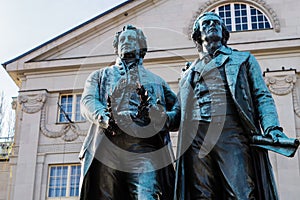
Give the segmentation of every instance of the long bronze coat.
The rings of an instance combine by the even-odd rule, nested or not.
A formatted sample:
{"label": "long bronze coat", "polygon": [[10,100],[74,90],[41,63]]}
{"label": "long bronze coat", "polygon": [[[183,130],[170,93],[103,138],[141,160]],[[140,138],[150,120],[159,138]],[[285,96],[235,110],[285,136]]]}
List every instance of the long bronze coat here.
{"label": "long bronze coat", "polygon": [[[94,71],[87,79],[81,101],[81,112],[86,119],[92,123],[83,144],[79,157],[82,162],[82,171],[81,182],[86,174],[95,156],[97,149],[105,139],[104,129],[99,124],[99,116],[104,116],[107,109],[107,102],[108,96],[111,96],[115,89],[122,90],[122,87],[126,86],[128,80],[125,75],[125,66],[118,58],[115,65]],[[149,97],[151,97],[150,104],[156,104],[157,98],[160,102],[160,105],[164,107],[167,112],[168,118],[168,128],[163,129],[163,133],[159,132],[163,137],[161,142],[165,142],[165,145],[171,145],[169,135],[169,128],[175,127],[179,125],[179,119],[176,123],[174,117],[177,112],[172,110],[177,98],[169,86],[163,79],[144,68],[141,60],[138,67],[138,70],[140,82],[148,92]],[[120,96],[119,99],[114,99],[117,104],[124,100],[123,96]],[[165,155],[159,155],[163,157]],[[171,181],[170,179],[165,181]]]}
{"label": "long bronze coat", "polygon": [[[237,108],[237,112],[242,122],[244,129],[249,136],[254,135],[266,134],[272,127],[279,127],[278,117],[274,101],[263,79],[260,67],[254,56],[247,52],[239,52],[223,46],[220,50],[220,55],[213,59],[210,63],[215,67],[225,65],[225,70],[226,78],[232,98]],[[191,120],[196,115],[200,115],[198,111],[194,109],[197,103],[193,92],[192,81],[196,73],[203,75],[209,70],[209,66],[203,70],[195,68],[195,64],[199,61],[195,61],[182,77],[180,84],[179,98],[181,110],[181,123],[179,133],[178,147],[177,156],[184,156],[185,151],[191,143],[197,131],[198,126],[198,122]],[[252,148],[254,164],[254,168],[256,173],[256,177],[257,199],[266,200],[264,199],[273,200],[278,198],[271,165],[266,151],[259,149]],[[177,161],[176,180],[176,192],[178,196],[174,199],[187,200],[185,197],[184,170],[184,163],[182,157]]]}

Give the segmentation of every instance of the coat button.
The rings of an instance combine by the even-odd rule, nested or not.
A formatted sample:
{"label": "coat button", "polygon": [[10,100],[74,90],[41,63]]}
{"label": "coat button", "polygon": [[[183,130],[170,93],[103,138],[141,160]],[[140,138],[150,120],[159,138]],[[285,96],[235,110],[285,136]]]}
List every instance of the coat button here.
{"label": "coat button", "polygon": [[247,95],[244,95],[243,98],[244,100],[248,100],[249,99]]}

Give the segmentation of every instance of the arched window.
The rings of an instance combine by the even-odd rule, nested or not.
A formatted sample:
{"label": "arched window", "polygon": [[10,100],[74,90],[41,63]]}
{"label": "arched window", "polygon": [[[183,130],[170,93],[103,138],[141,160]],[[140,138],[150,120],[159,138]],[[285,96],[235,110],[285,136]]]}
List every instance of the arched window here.
{"label": "arched window", "polygon": [[231,4],[227,4],[219,6],[213,9],[212,12],[215,12],[220,15],[220,16],[224,21],[229,31],[233,32],[236,31],[254,30],[261,29],[268,29],[272,28],[270,21],[266,15],[263,12],[256,8],[250,5],[242,3],[229,3]]}

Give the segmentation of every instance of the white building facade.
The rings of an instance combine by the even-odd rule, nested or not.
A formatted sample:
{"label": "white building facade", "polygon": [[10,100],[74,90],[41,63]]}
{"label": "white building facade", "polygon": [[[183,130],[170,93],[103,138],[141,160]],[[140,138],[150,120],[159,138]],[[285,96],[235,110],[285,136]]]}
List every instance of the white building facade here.
{"label": "white building facade", "polygon": [[[78,199],[78,187],[80,172],[80,166],[78,155],[89,125],[80,115],[80,108],[79,103],[85,80],[92,71],[108,66],[114,63],[116,56],[112,47],[113,35],[126,24],[132,24],[142,29],[146,35],[149,49],[144,61],[146,68],[159,75],[167,81],[174,91],[178,91],[178,82],[182,69],[187,61],[192,61],[198,57],[195,47],[189,36],[194,21],[198,15],[206,11],[215,11],[223,17],[231,33],[228,44],[233,48],[244,51],[250,51],[258,60],[264,73],[266,82],[272,93],[276,103],[282,127],[289,137],[300,138],[300,82],[299,78],[300,64],[300,23],[298,11],[300,7],[300,2],[292,0],[286,0],[283,4],[282,0],[242,0],[238,1],[226,0],[133,0],[127,1],[73,29],[3,64],[6,70],[20,88],[18,98],[15,103],[16,113],[16,123],[15,142],[9,162],[9,169],[6,177],[9,181],[7,187],[0,187],[0,198],[12,200],[27,199],[33,200],[64,199]],[[270,153],[280,197],[284,200],[298,199],[298,191],[300,187],[300,156],[298,152],[293,158],[287,158],[277,154]],[[174,149],[176,146],[176,133],[173,133]]]}

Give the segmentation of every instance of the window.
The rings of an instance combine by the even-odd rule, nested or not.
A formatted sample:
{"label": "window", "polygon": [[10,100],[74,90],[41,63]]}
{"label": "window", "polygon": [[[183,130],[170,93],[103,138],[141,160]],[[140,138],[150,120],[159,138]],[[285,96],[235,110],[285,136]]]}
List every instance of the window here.
{"label": "window", "polygon": [[69,120],[74,121],[72,122],[84,121],[84,118],[81,116],[80,111],[80,106],[81,94],[70,94],[66,95],[61,95],[60,98],[60,104],[58,121],[61,122],[69,122]]}
{"label": "window", "polygon": [[81,167],[78,163],[73,165],[60,165],[50,166],[49,173],[48,194],[49,200],[50,198],[61,197],[78,197],[79,195],[79,187],[80,175]]}
{"label": "window", "polygon": [[268,29],[272,28],[271,25],[270,20],[259,10],[247,4],[237,3],[232,3],[224,5],[218,7],[211,11],[217,13],[224,20],[225,24],[229,31],[240,31],[251,30],[264,29]]}

